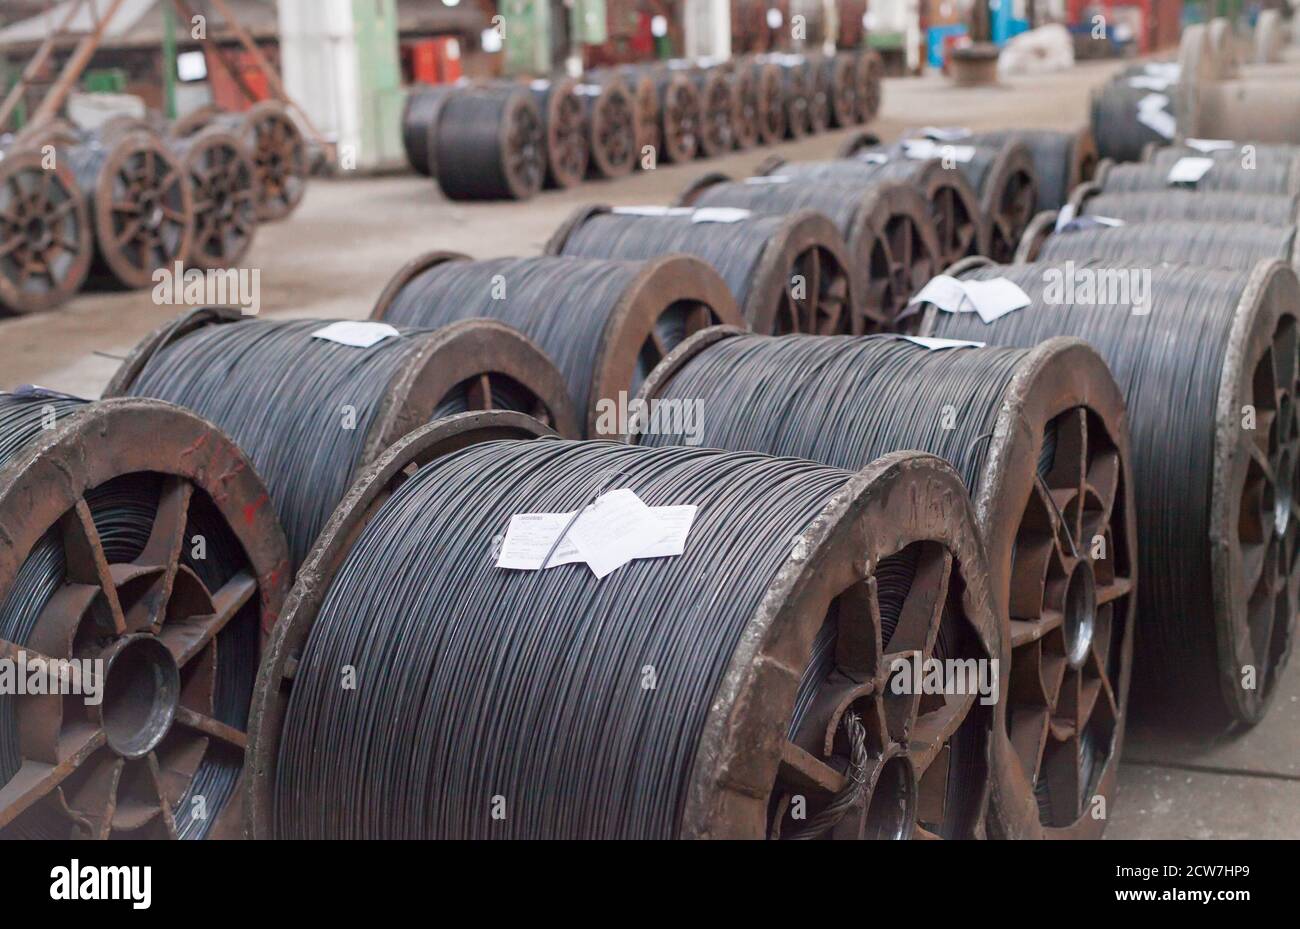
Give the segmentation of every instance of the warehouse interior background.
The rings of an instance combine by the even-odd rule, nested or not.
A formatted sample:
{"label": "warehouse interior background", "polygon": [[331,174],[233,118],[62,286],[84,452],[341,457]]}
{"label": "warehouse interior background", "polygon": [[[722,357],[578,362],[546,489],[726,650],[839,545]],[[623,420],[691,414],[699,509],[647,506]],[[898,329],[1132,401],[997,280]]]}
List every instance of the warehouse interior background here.
{"label": "warehouse interior background", "polygon": [[[274,102],[297,134],[302,187],[285,188],[280,213],[248,234],[233,265],[250,272],[261,320],[370,319],[376,297],[412,258],[439,249],[483,259],[538,254],[555,247],[553,236],[583,205],[670,207],[701,175],[716,172],[734,180],[774,173],[773,164],[836,160],[851,140],[890,145],[928,128],[937,152],[967,138],[949,126],[977,134],[1010,130],[1099,131],[1098,96],[1124,88],[1130,161],[1140,161],[1142,145],[1175,140],[1163,127],[1184,112],[1144,113],[1137,101],[1162,89],[1188,29],[1226,20],[1235,32],[1243,77],[1215,75],[1220,83],[1253,79],[1272,87],[1287,107],[1300,102],[1300,49],[1288,31],[1291,11],[1283,0],[362,0],[0,0],[0,153],[28,132],[45,140],[99,132],[106,146],[115,133],[191,123],[197,128]],[[446,195],[446,160],[413,170],[409,121],[427,90],[517,83],[544,96],[567,77],[581,92],[603,74],[638,74],[640,68],[741,70],[740,61],[790,62],[869,51],[878,65],[879,106],[869,118],[740,147],[731,139],[707,157],[668,158],[633,141],[626,170],[604,178],[586,159],[573,182],[543,181],[521,194],[522,175],[503,168],[502,196]],[[1293,664],[1276,684],[1270,712],[1254,726],[1205,738],[1174,734],[1157,724],[1130,720],[1105,838],[1300,838],[1300,672]],[[147,269],[142,281],[91,281],[54,301],[41,296],[0,309],[0,392],[32,384],[79,397],[100,398],[141,341],[186,309],[157,296],[156,277]],[[1300,143],[1299,106],[1287,111],[1274,143]],[[1280,31],[1271,62],[1255,58],[1261,22]],[[1176,137],[1216,136],[1181,126]]]}

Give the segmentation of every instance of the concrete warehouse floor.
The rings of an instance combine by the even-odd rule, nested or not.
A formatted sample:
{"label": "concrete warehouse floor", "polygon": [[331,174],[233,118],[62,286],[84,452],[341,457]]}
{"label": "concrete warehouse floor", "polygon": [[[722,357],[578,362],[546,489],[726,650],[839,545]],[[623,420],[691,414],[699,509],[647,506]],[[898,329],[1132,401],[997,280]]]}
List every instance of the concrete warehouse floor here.
{"label": "concrete warehouse floor", "polygon": [[[311,184],[303,206],[289,221],[262,229],[245,266],[261,270],[262,313],[275,317],[365,317],[388,278],[409,259],[430,249],[452,249],[480,257],[536,253],[557,225],[579,204],[604,201],[617,205],[666,203],[700,172],[714,169],[744,176],[772,151],[791,159],[831,157],[845,133],[841,132],[683,166],[670,166],[612,183],[589,183],[569,192],[549,192],[528,203],[454,204],[443,199],[430,181],[412,176],[321,181]],[[1300,838],[1300,668],[1293,664],[1266,722],[1242,736],[1199,747],[1132,729],[1124,753],[1119,795],[1111,811],[1108,838]],[[123,357],[144,335],[179,313],[178,307],[155,305],[147,292],[84,295],[54,313],[0,321],[0,388],[35,383],[85,396],[97,396]],[[1119,67],[1109,63],[1086,63],[1067,73],[1014,79],[996,88],[957,90],[938,77],[888,80],[882,113],[871,129],[889,141],[910,125],[967,125],[981,130],[1012,127],[1073,128],[1087,119],[1087,92]]]}

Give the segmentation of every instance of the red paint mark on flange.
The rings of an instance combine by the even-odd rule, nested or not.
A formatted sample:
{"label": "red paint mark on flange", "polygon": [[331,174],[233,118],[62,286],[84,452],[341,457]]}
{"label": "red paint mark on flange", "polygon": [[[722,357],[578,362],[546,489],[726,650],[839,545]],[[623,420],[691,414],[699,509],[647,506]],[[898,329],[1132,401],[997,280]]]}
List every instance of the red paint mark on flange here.
{"label": "red paint mark on flange", "polygon": [[254,502],[245,506],[244,511],[244,518],[246,523],[250,525],[254,522],[257,513],[268,500],[268,495],[264,493]]}

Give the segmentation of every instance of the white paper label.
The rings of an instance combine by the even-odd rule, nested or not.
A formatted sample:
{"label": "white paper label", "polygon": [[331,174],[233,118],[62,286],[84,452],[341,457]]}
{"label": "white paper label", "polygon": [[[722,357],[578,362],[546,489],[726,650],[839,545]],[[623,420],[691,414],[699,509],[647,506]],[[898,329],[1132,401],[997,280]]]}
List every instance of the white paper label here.
{"label": "white paper label", "polygon": [[790,182],[791,178],[785,175],[763,175],[745,178],[743,184],[756,186],[785,184]]}
{"label": "white paper label", "polygon": [[1179,184],[1183,183],[1194,184],[1198,183],[1215,164],[1214,159],[1201,157],[1182,157],[1171,168],[1167,179],[1169,184]]}
{"label": "white paper label", "polygon": [[748,218],[752,215],[751,211],[742,208],[726,207],[717,207],[715,208],[702,208],[695,210],[692,216],[692,223],[734,223]]}
{"label": "white paper label", "polygon": [[1168,77],[1158,75],[1147,74],[1131,76],[1128,80],[1128,85],[1140,89],[1144,89],[1154,91],[1163,91],[1167,89],[1172,82]]}
{"label": "white paper label", "polygon": [[637,206],[615,207],[611,212],[618,215],[656,216],[682,216],[692,214],[693,210],[687,207],[672,207],[648,205],[646,206]]}
{"label": "white paper label", "polygon": [[693,505],[649,508],[630,489],[620,489],[602,495],[575,520],[574,513],[517,514],[512,516],[497,559],[497,567],[520,570],[535,570],[573,563],[586,563],[598,578],[602,578],[623,565],[635,559],[669,557],[682,554],[698,508]]}
{"label": "white paper label", "polygon": [[921,129],[919,136],[941,142],[953,142],[968,139],[972,136],[972,131],[966,127],[936,127],[931,126]]}
{"label": "white paper label", "polygon": [[935,351],[970,347],[977,348],[985,347],[987,343],[976,341],[947,339],[932,337],[908,336],[899,336],[902,340],[910,342],[931,351]]}
{"label": "white paper label", "polygon": [[1089,216],[1076,217],[1055,231],[1059,233],[1079,232],[1095,228],[1117,228],[1125,225],[1124,220],[1102,216]]}
{"label": "white paper label", "polygon": [[1006,278],[997,278],[986,281],[962,281],[947,275],[940,275],[932,279],[910,302],[909,306],[920,303],[931,303],[942,311],[954,313],[976,312],[984,323],[989,324],[1010,313],[1030,305],[1032,301],[1018,285]]}
{"label": "white paper label", "polygon": [[871,164],[883,165],[889,163],[889,156],[881,152],[864,152],[854,156],[856,160]]}
{"label": "white paper label", "polygon": [[1137,106],[1137,121],[1167,139],[1173,139],[1177,130],[1176,118],[1167,111],[1170,100],[1168,96],[1158,93],[1151,93],[1139,100]]}
{"label": "white paper label", "polygon": [[1067,202],[1058,211],[1054,229],[1055,232],[1060,232],[1071,222],[1073,221],[1077,213],[1076,207],[1073,202]]}
{"label": "white paper label", "polygon": [[1236,147],[1236,142],[1232,140],[1214,139],[1202,139],[1188,138],[1183,141],[1186,146],[1198,151],[1209,154],[1211,153],[1230,150]]}
{"label": "white paper label", "polygon": [[313,332],[312,337],[352,347],[368,348],[388,338],[400,336],[399,331],[389,324],[369,321],[338,321]]}
{"label": "white paper label", "polygon": [[959,163],[966,163],[972,160],[976,150],[974,146],[945,143],[940,143],[930,139],[911,139],[903,141],[904,153],[909,159],[920,160],[928,160],[936,158],[950,160]]}

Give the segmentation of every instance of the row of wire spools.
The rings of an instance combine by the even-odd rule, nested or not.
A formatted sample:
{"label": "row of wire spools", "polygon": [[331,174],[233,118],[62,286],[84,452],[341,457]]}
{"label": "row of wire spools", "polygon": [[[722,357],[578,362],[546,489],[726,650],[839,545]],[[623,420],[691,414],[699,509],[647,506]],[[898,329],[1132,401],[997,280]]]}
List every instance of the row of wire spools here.
{"label": "row of wire spools", "polygon": [[1220,18],[1184,29],[1176,59],[1152,61],[1130,66],[1093,94],[1091,104],[1092,127],[1101,156],[1120,161],[1139,161],[1147,144],[1167,145],[1176,138],[1236,139],[1268,143],[1300,144],[1300,132],[1293,117],[1300,102],[1300,60],[1292,25],[1279,10],[1263,10],[1259,15],[1253,32],[1243,32],[1230,19]]}
{"label": "row of wire spools", "polygon": [[264,102],[241,114],[203,110],[168,126],[120,116],[91,132],[61,122],[30,128],[0,147],[0,311],[31,313],[52,309],[71,298],[84,287],[139,289],[153,286],[157,269],[172,270],[177,262],[200,271],[234,267],[250,249],[258,224],[286,219],[301,202],[309,170],[307,145],[294,120],[280,103]]}
{"label": "row of wire spools", "polygon": [[[325,321],[264,322],[197,310],[142,342],[96,405],[36,393],[0,396],[0,646],[59,657],[101,654],[156,681],[177,665],[173,691],[83,717],[63,703],[9,701],[0,712],[0,829],[12,834],[334,836],[651,836],[919,837],[1096,835],[1105,827],[1132,686],[1143,710],[1169,709],[1208,732],[1260,719],[1288,653],[1296,600],[1297,282],[1290,262],[1240,243],[1226,223],[1202,252],[1172,235],[1171,209],[1207,222],[1214,186],[1241,187],[1227,158],[1196,190],[1146,189],[1109,166],[1069,197],[1074,214],[1112,222],[1031,223],[1021,247],[1066,250],[1027,265],[968,258],[947,271],[967,283],[1010,278],[1032,302],[989,323],[930,305],[868,317],[848,311],[860,268],[846,258],[825,313],[807,304],[827,277],[826,249],[788,248],[792,217],[844,234],[834,218],[789,205],[580,212],[556,234],[545,257],[477,261],[439,252],[404,267],[379,298],[360,345],[316,337]],[[683,555],[632,563],[598,582],[581,563],[522,573],[494,568],[496,547],[513,513],[578,511],[611,486],[630,487],[650,505],[700,507]],[[904,153],[861,148],[838,166],[783,165],[785,181],[737,186],[764,189],[830,188],[845,203],[890,181],[874,172],[902,163],[915,186],[927,167]],[[894,688],[907,659],[985,663],[1000,661],[999,700]],[[1081,268],[1150,270],[1148,309],[1052,293],[1069,260]],[[622,421],[623,395],[702,413],[692,426]],[[1029,147],[1035,177],[1067,173],[1078,136],[1066,133]],[[936,167],[978,189],[979,141]],[[1254,215],[1296,216],[1294,191],[1263,193]],[[959,349],[864,332],[868,327],[985,343]],[[1132,206],[1125,227],[1098,206]],[[196,536],[221,554],[197,558]],[[650,241],[657,255],[619,251]]]}
{"label": "row of wire spools", "polygon": [[545,187],[570,188],[589,178],[615,178],[664,163],[680,163],[871,121],[880,108],[883,65],[877,52],[865,49],[825,55],[771,54],[716,62],[679,60],[590,71],[581,77],[441,85],[417,89],[409,95],[403,117],[403,138],[408,161],[417,172],[436,179],[445,195],[453,199],[528,199]]}

